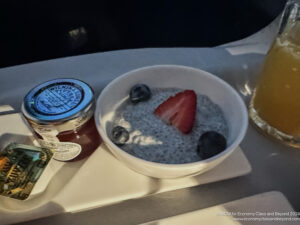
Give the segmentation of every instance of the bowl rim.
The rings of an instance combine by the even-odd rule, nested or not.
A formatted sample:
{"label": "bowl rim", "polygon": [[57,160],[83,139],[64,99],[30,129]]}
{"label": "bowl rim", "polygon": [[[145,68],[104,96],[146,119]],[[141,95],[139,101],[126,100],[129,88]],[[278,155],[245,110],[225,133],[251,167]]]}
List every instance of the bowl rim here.
{"label": "bowl rim", "polygon": [[[236,90],[225,81],[213,74],[203,70],[196,68],[187,66],[179,65],[170,65],[166,64],[164,65],[154,65],[142,67],[134,69],[122,74],[107,84],[101,92],[96,102],[96,109],[94,115],[97,129],[101,137],[104,141],[104,145],[110,145],[123,156],[151,166],[155,166],[171,168],[177,169],[180,168],[188,168],[201,165],[208,164],[216,159],[221,158],[228,154],[228,156],[237,148],[243,139],[246,133],[248,125],[248,112],[245,104],[241,97]],[[233,93],[237,100],[237,102],[241,108],[242,113],[242,117],[241,126],[239,133],[236,138],[231,144],[232,145],[227,146],[225,150],[212,157],[202,160],[194,162],[177,164],[169,164],[150,161],[134,156],[130,154],[123,150],[112,142],[108,136],[106,131],[102,125],[99,118],[100,116],[100,103],[105,93],[109,91],[112,85],[121,81],[127,77],[138,72],[142,72],[146,70],[157,69],[171,69],[170,68],[177,69],[192,70],[205,76],[208,77],[224,86]],[[107,146],[108,148],[111,146]]]}

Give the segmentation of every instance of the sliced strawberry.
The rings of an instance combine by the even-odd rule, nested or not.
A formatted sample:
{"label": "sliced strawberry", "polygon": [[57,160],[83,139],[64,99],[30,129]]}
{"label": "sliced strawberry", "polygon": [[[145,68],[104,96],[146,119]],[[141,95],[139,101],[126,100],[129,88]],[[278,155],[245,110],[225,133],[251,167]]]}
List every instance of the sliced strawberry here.
{"label": "sliced strawberry", "polygon": [[186,90],[177,94],[169,98],[155,109],[154,114],[159,117],[165,122],[174,126],[179,129],[182,133],[187,134],[192,130],[195,118],[196,112],[197,96],[193,90]]}

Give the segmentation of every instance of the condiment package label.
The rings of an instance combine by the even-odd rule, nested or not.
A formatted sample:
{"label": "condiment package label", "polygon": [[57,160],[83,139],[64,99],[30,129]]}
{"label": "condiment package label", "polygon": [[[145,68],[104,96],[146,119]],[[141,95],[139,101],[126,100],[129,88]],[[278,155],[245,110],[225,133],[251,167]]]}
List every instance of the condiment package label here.
{"label": "condiment package label", "polygon": [[71,160],[78,156],[81,152],[82,151],[82,147],[79,144],[71,142],[52,142],[45,140],[39,139],[39,141],[41,145],[46,147],[55,151],[53,158],[60,161],[66,161]]}
{"label": "condiment package label", "polygon": [[45,141],[52,142],[59,142],[59,140],[56,136],[58,133],[58,131],[49,127],[47,127],[37,126],[36,128],[35,126],[35,131],[41,136],[42,136]]}
{"label": "condiment package label", "polygon": [[82,149],[81,145],[71,142],[60,142],[58,138],[56,136],[58,133],[58,131],[54,129],[46,127],[44,127],[38,126],[40,127],[36,127],[36,132],[43,137],[43,141],[42,139],[38,139],[39,143],[43,146],[47,148],[52,149],[55,151],[53,158],[60,161],[68,161],[73,159],[79,155],[81,153]]}

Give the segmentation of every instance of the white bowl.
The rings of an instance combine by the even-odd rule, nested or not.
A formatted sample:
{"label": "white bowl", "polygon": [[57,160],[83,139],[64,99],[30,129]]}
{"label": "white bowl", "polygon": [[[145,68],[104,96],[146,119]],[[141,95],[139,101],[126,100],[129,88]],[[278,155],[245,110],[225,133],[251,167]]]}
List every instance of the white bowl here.
{"label": "white bowl", "polygon": [[[116,158],[138,173],[157,178],[176,178],[200,174],[211,169],[220,163],[232,153],[238,146],[244,137],[248,124],[248,117],[247,110],[243,101],[237,92],[228,84],[219,78],[207,72],[197,69],[183,66],[167,65],[161,65],[157,66],[151,66],[138,69],[129,72],[115,79],[104,88],[97,101],[96,107],[95,118],[97,128],[104,142]],[[220,153],[208,159],[192,163],[178,164],[165,164],[152,162],[141,159],[129,154],[121,149],[112,142],[108,136],[116,108],[122,101],[127,98],[130,88],[137,83],[142,83],[146,84],[150,87],[175,87],[183,89],[193,89],[196,93],[207,95],[212,101],[220,106],[223,111],[229,127],[228,145],[226,149]]]}

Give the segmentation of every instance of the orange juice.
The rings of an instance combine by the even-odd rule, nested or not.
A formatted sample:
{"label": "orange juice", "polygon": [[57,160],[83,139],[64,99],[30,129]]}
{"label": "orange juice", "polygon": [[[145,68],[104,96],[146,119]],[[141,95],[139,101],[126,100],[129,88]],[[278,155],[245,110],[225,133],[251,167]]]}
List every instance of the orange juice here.
{"label": "orange juice", "polygon": [[262,128],[268,126],[289,136],[300,137],[300,46],[293,43],[287,38],[283,39],[278,37],[273,44],[267,55],[261,75],[253,97],[250,104],[250,116],[255,121],[255,116],[258,116],[259,118],[266,125],[257,124]]}

